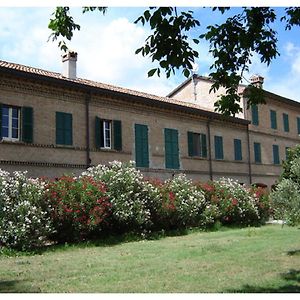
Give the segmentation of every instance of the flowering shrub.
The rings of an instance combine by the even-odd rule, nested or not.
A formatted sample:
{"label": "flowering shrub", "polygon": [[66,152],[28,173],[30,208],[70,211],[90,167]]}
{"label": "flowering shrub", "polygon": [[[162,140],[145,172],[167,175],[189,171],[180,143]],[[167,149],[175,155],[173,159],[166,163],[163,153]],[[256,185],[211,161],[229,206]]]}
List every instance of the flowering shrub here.
{"label": "flowering shrub", "polygon": [[159,200],[159,193],[156,187],[149,182],[144,180],[142,173],[134,168],[134,162],[124,163],[113,161],[107,166],[99,165],[95,167],[91,167],[87,171],[83,173],[83,176],[90,176],[105,183],[107,187],[107,193],[112,205],[112,218],[114,219],[115,225],[120,229],[125,230],[129,228],[132,229],[147,228],[152,226],[151,213],[156,211],[157,204]]}
{"label": "flowering shrub", "polygon": [[188,180],[184,174],[180,174],[176,176],[171,180],[167,180],[161,188],[161,193],[162,201],[160,210],[162,221],[165,222],[165,226],[173,228],[176,227],[183,227],[195,225],[199,225],[200,217],[205,205],[205,199],[204,195],[202,191],[198,190],[191,180]]}
{"label": "flowering shrub", "polygon": [[254,197],[255,201],[255,205],[258,211],[260,219],[260,223],[264,223],[269,220],[269,218],[273,215],[273,211],[271,199],[269,195],[269,193],[265,188],[259,187],[253,187],[250,189],[250,193],[252,193]]}
{"label": "flowering shrub", "polygon": [[45,185],[43,181],[26,178],[26,172],[14,172],[12,177],[8,172],[0,171],[0,243],[10,247],[24,250],[43,245],[45,241],[53,231],[50,215],[51,209],[49,205],[44,201],[43,196]]}
{"label": "flowering shrub", "polygon": [[84,176],[78,179],[68,176],[64,176],[55,181],[52,181],[47,184],[45,196],[48,202],[50,202],[53,208],[52,215],[53,222],[57,232],[56,234],[56,238],[61,241],[65,241],[76,240],[84,238],[96,230],[101,230],[101,226],[110,214],[111,204],[106,195],[106,186],[100,181],[87,176]]}

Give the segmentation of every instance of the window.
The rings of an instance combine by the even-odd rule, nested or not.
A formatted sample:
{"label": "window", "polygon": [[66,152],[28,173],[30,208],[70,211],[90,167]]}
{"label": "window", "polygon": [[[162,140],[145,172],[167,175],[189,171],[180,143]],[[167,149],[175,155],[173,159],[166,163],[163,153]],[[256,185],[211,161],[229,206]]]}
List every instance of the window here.
{"label": "window", "polygon": [[166,128],[164,129],[165,141],[165,164],[166,168],[173,169],[179,169],[179,158],[178,137],[178,131],[175,129],[170,129]]}
{"label": "window", "polygon": [[20,109],[16,107],[12,107],[4,105],[2,105],[1,108],[1,137],[6,140],[11,140],[13,141],[20,140]]}
{"label": "window", "polygon": [[214,136],[215,150],[215,159],[222,159],[224,158],[223,149],[223,137],[221,136]]}
{"label": "window", "polygon": [[122,149],[122,130],[121,121],[117,120],[113,120],[101,119],[97,116],[95,119],[95,143],[97,148],[109,149],[113,149],[119,151],[123,150]]}
{"label": "window", "polygon": [[284,130],[285,132],[289,132],[289,119],[288,114],[284,113],[283,114],[283,124]]}
{"label": "window", "polygon": [[242,147],[241,140],[239,139],[234,139],[234,152],[235,160],[237,161],[241,161],[242,159]]}
{"label": "window", "polygon": [[148,168],[149,166],[149,159],[148,138],[148,127],[147,125],[135,124],[135,153],[136,167],[143,167]]}
{"label": "window", "polygon": [[206,134],[205,134],[189,132],[187,133],[188,141],[188,155],[191,157],[196,156],[204,158],[208,157],[207,156],[207,149]]}
{"label": "window", "polygon": [[300,117],[297,117],[297,130],[299,136],[300,134]]}
{"label": "window", "polygon": [[273,129],[277,129],[277,118],[276,111],[272,110],[270,110],[270,116],[271,128]]}
{"label": "window", "polygon": [[257,126],[258,124],[259,126],[259,118],[258,111],[258,107],[257,105],[253,105],[251,106],[252,118],[252,124]]}
{"label": "window", "polygon": [[261,163],[261,144],[256,142],[254,142],[254,157],[255,163]]}
{"label": "window", "polygon": [[73,144],[72,135],[72,114],[68,113],[60,112],[56,112],[56,144],[61,145],[71,145]]}
{"label": "window", "polygon": [[280,164],[279,151],[279,146],[277,145],[273,145],[273,163],[276,164]]}

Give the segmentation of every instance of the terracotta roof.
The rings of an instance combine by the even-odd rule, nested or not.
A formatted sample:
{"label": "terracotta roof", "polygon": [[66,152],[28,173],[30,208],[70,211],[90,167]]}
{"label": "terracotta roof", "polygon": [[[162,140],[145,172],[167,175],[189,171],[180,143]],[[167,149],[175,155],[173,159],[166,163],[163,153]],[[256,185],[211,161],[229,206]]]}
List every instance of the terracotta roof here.
{"label": "terracotta roof", "polygon": [[[72,79],[65,77],[62,74],[41,69],[18,64],[0,60],[0,69],[11,70],[22,72],[25,74],[32,74],[40,76],[42,78],[52,78],[67,82],[68,83],[75,83],[89,87],[96,88],[113,92],[120,93],[143,98],[144,99],[155,102],[160,103],[172,104],[184,108],[190,108],[196,110],[204,115],[210,114],[210,116],[213,116],[217,119],[225,119],[223,115],[217,113],[204,110],[199,106],[195,104],[191,103],[184,102],[173,98],[166,97],[162,97],[138,91],[107,84],[102,83],[90,80],[80,78]],[[245,120],[237,118],[231,117],[227,117],[226,119],[233,122],[238,123],[245,123]]]}

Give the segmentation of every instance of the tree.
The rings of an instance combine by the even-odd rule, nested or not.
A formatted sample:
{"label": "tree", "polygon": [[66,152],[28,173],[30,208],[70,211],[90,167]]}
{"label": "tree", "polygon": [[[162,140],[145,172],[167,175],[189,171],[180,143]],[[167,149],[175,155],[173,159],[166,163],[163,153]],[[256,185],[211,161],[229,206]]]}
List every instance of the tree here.
{"label": "tree", "polygon": [[[194,61],[200,55],[192,46],[199,43],[203,39],[210,42],[210,52],[214,59],[209,76],[214,82],[210,90],[215,92],[221,87],[225,88],[226,94],[219,97],[215,104],[216,111],[228,115],[234,115],[242,110],[239,104],[240,98],[237,92],[239,84],[243,78],[244,72],[249,70],[249,66],[254,53],[258,54],[262,63],[269,65],[279,54],[277,47],[277,33],[272,27],[277,17],[279,18],[286,30],[291,30],[292,27],[300,25],[300,8],[286,8],[283,16],[276,16],[275,10],[269,7],[243,7],[239,13],[227,18],[223,24],[207,26],[207,31],[190,41],[188,33],[193,29],[198,29],[200,21],[195,18],[193,11],[178,11],[176,7],[151,7],[138,17],[135,23],[148,24],[153,32],[146,40],[144,45],[136,50],[136,54],[146,56],[159,63],[159,67],[150,70],[147,76],[160,75],[162,69],[168,77],[180,68],[186,77],[190,77]],[[62,39],[58,44],[61,49],[67,51],[67,45],[63,39],[72,40],[74,30],[80,30],[80,25],[75,23],[69,11],[69,7],[57,7],[53,14],[54,18],[50,20],[49,27],[52,31],[52,40]],[[263,91],[250,84],[247,90],[248,107],[254,104],[264,103]],[[102,7],[83,7],[83,13],[97,10],[105,14],[106,8]],[[231,8],[212,8],[213,12],[223,14]]]}

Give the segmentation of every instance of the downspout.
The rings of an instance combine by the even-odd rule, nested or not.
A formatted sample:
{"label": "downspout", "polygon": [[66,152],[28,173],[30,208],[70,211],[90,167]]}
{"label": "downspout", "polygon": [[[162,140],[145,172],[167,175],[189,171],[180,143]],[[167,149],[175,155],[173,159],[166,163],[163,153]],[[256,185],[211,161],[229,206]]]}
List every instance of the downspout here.
{"label": "downspout", "polygon": [[212,164],[211,147],[211,142],[210,125],[211,120],[210,118],[207,122],[207,127],[208,143],[208,152],[209,168],[209,173],[210,179],[212,182],[213,178],[213,173]]}
{"label": "downspout", "polygon": [[250,152],[251,154],[250,147],[250,140],[249,125],[247,125],[247,134],[248,150],[248,163],[249,179],[250,186],[252,183],[252,174],[251,165],[251,161]]}
{"label": "downspout", "polygon": [[85,99],[86,117],[86,168],[88,168],[91,166],[90,149],[90,131],[89,114],[89,105],[91,98],[91,92],[90,92],[86,95]]}

